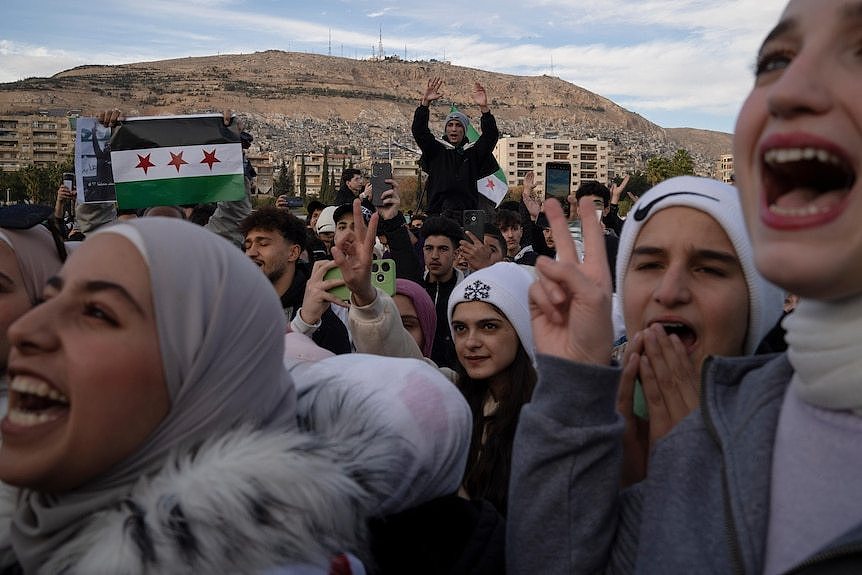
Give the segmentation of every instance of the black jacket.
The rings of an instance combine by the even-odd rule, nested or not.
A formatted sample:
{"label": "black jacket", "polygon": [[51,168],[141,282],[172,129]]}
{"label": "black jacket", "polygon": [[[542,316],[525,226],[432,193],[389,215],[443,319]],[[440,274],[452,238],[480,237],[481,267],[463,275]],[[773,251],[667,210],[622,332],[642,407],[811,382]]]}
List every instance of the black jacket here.
{"label": "black jacket", "polygon": [[452,277],[448,282],[440,283],[423,281],[423,285],[434,303],[436,311],[437,321],[431,359],[439,366],[454,369],[458,363],[448,323],[448,300],[459,280],[459,274],[454,268]]}
{"label": "black jacket", "polygon": [[339,205],[350,203],[352,204],[353,200],[357,197],[353,192],[347,185],[346,183],[342,183],[339,189],[336,194],[335,199],[334,205],[338,206]]}
{"label": "black jacket", "polygon": [[[343,322],[337,317],[331,309],[327,309],[321,317],[321,326],[312,334],[311,339],[318,345],[336,354],[351,353],[351,349],[347,329]],[[292,320],[302,305],[306,284],[310,275],[308,265],[301,261],[296,261],[296,267],[292,284],[280,298],[288,321]]]}
{"label": "black jacket", "polygon": [[428,126],[430,113],[428,106],[420,106],[415,110],[412,127],[412,134],[422,153],[420,165],[428,175],[426,190],[428,197],[428,214],[455,213],[471,209],[493,209],[493,203],[477,192],[477,180],[496,171],[496,161],[492,154],[495,145],[499,137],[499,133],[494,116],[489,112],[483,113],[481,117],[481,134],[477,142],[469,143],[466,137],[456,146],[434,136]]}

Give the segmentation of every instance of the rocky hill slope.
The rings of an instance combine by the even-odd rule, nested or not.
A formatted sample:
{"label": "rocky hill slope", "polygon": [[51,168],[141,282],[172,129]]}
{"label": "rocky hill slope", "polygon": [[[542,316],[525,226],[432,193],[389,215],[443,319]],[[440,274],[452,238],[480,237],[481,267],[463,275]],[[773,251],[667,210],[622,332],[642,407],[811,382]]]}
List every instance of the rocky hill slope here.
{"label": "rocky hill slope", "polygon": [[634,161],[681,147],[691,152],[700,168],[705,169],[721,154],[730,152],[730,135],[702,130],[662,128],[606,99],[558,78],[514,76],[467,68],[434,61],[404,61],[393,57],[382,61],[359,60],[310,54],[268,51],[250,54],[186,58],[113,66],[82,66],[45,78],[34,78],[0,85],[0,113],[22,113],[43,110],[77,110],[85,115],[116,106],[131,115],[198,112],[231,108],[246,118],[262,150],[286,154],[310,150],[322,150],[324,143],[337,148],[385,145],[390,139],[405,145],[413,145],[409,130],[412,114],[428,77],[444,77],[445,103],[435,106],[432,119],[440,121],[452,102],[474,118],[478,113],[469,96],[474,81],[484,85],[502,133],[609,139]]}

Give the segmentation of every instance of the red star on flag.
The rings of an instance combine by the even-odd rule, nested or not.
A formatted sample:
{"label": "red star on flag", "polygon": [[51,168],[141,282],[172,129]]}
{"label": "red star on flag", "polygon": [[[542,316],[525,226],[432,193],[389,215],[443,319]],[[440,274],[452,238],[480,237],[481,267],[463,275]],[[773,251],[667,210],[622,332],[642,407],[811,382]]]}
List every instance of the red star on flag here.
{"label": "red star on flag", "polygon": [[135,167],[143,169],[144,173],[147,174],[148,168],[156,166],[150,160],[150,153],[145,156],[138,154],[139,162]]}
{"label": "red star on flag", "polygon": [[210,152],[207,152],[205,149],[203,150],[204,158],[200,163],[206,163],[211,171],[214,163],[220,163],[220,160],[215,157],[216,149],[214,149]]}
{"label": "red star on flag", "polygon": [[182,157],[184,152],[181,151],[177,154],[170,152],[172,159],[167,165],[171,165],[175,167],[178,173],[180,170],[180,166],[184,164],[188,164]]}
{"label": "red star on flag", "polygon": [[486,182],[486,188],[491,189],[489,190],[494,190],[495,186],[495,185],[492,179],[490,178],[488,178]]}

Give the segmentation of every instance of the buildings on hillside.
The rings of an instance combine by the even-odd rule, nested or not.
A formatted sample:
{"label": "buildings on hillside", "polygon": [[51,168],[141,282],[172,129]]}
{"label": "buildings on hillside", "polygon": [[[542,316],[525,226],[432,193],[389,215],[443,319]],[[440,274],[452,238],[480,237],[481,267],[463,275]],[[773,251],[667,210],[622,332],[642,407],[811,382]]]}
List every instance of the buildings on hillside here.
{"label": "buildings on hillside", "polygon": [[53,115],[46,113],[23,115],[0,115],[0,171],[16,171],[32,164],[41,165],[59,162],[71,157],[74,151],[75,131],[75,116]]}
{"label": "buildings on hillside", "polygon": [[[366,174],[370,173],[372,163],[376,161],[389,161],[392,165],[393,178],[399,179],[419,176],[418,156],[402,152],[391,157],[382,158],[375,152],[364,148],[360,153],[355,155],[339,153],[330,153],[327,160],[328,170],[328,178],[334,179],[336,188],[340,185],[341,174],[345,168],[351,167],[362,170]],[[306,192],[309,196],[318,196],[323,180],[323,153],[317,152],[307,152],[299,154],[295,154],[290,162],[295,190],[299,193],[304,161]]]}
{"label": "buildings on hillside", "polygon": [[714,175],[712,176],[716,179],[728,183],[733,183],[734,165],[734,158],[732,154],[725,154],[720,156],[719,160],[716,162]]}
{"label": "buildings on hillside", "polygon": [[593,139],[585,140],[546,138],[531,136],[522,136],[518,137],[504,136],[499,139],[493,154],[506,174],[509,186],[522,185],[524,176],[530,171],[534,172],[537,184],[544,188],[545,180],[545,164],[549,162],[559,162],[571,164],[571,190],[576,189],[582,181],[595,180],[606,183],[617,167],[608,141]]}

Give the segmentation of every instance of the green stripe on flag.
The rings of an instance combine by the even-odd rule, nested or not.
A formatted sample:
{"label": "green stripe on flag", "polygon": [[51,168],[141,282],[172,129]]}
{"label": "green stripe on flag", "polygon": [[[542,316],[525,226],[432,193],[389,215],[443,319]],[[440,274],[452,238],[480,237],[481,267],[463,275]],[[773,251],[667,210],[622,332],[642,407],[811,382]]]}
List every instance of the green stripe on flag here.
{"label": "green stripe on flag", "polygon": [[[498,170],[493,175],[497,178],[504,188],[503,192],[499,200],[493,200],[498,205],[508,191],[508,180],[506,174],[501,165]],[[467,126],[466,135],[469,142],[474,142],[478,140],[480,136],[471,123]],[[450,113],[459,112],[458,108],[455,105],[451,105],[450,109]],[[491,174],[489,174],[482,177],[484,178]]]}
{"label": "green stripe on flag", "polygon": [[190,204],[241,200],[245,195],[245,187],[243,173],[219,176],[191,177],[119,183],[115,184],[117,202],[120,209],[135,209],[161,205],[171,205]]}

